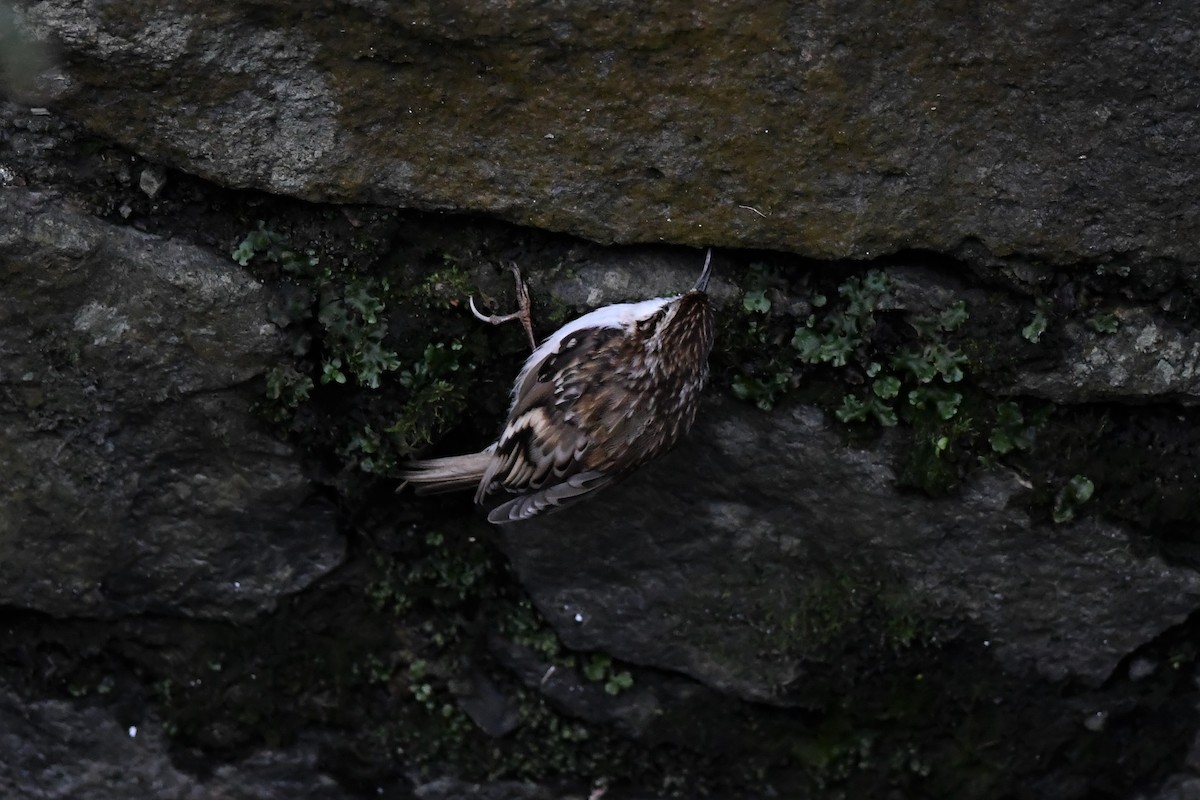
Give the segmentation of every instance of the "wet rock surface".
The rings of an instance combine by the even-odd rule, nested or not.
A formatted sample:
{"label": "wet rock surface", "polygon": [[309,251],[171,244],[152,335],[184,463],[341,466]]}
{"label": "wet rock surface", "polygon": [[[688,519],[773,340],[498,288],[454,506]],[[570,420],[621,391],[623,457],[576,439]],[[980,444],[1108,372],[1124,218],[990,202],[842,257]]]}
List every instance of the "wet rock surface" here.
{"label": "wet rock surface", "polygon": [[1008,672],[1032,671],[1051,681],[1073,677],[1098,686],[1131,650],[1184,620],[1200,600],[1200,577],[1192,570],[1134,554],[1128,531],[1095,518],[1059,527],[1037,520],[1013,501],[1025,489],[1005,470],[976,475],[956,497],[937,500],[897,491],[891,447],[847,448],[820,410],[802,407],[768,415],[715,402],[706,409],[695,435],[670,455],[613,491],[604,509],[585,506],[504,529],[505,549],[542,612],[573,649],[606,651],[628,661],[684,672],[711,686],[760,702],[805,704],[806,664],[820,663],[845,631],[822,629],[827,615],[846,617],[835,624],[866,626],[865,638],[902,638],[915,618],[960,630],[968,622],[977,647],[992,653]]}
{"label": "wet rock surface", "polygon": [[228,186],[249,187],[311,199],[474,211],[606,242],[666,241],[782,249],[822,258],[871,257],[913,247],[949,252],[978,241],[998,255],[1019,254],[1061,264],[1085,260],[1186,258],[1200,221],[1191,203],[1172,204],[1163,191],[1188,184],[1198,145],[1189,132],[1200,90],[1191,79],[1198,44],[1181,31],[1194,12],[1173,2],[1130,8],[1117,2],[1091,3],[1083,16],[1034,0],[979,11],[944,6],[913,9],[886,2],[729,5],[645,4],[388,7],[346,2],[311,10],[259,1],[220,15],[203,3],[152,3],[132,15],[114,7],[62,2],[16,3],[16,27],[62,55],[55,72],[27,89],[143,155]]}
{"label": "wet rock surface", "polygon": [[1120,315],[1118,326],[1112,333],[1099,333],[1076,323],[1066,334],[1072,345],[1063,358],[1063,368],[1043,373],[1035,371],[1021,377],[1013,391],[1047,398],[1062,403],[1102,400],[1144,401],[1158,399],[1168,399],[1189,404],[1200,402],[1200,339],[1193,325],[1170,320],[1140,308],[1134,308]]}
{"label": "wet rock surface", "polygon": [[109,225],[71,210],[57,196],[13,188],[0,190],[0,265],[6,290],[0,302],[3,402],[0,432],[5,464],[0,532],[5,554],[0,561],[0,602],[60,615],[98,615],[151,612],[240,618],[271,608],[279,595],[299,590],[340,562],[343,546],[328,502],[316,497],[293,449],[264,432],[251,411],[248,386],[279,354],[282,341],[266,319],[264,288],[233,265],[204,250]]}
{"label": "wet rock surface", "polygon": [[118,721],[110,709],[98,705],[53,699],[39,699],[20,694],[5,686],[0,691],[0,790],[7,796],[33,799],[83,797],[105,800],[138,796],[178,800],[217,798],[232,800],[263,800],[282,796],[331,800],[353,797],[319,769],[315,743],[284,750],[266,750],[224,765],[194,761],[191,771],[172,762],[169,742],[158,719],[140,719],[135,723]]}

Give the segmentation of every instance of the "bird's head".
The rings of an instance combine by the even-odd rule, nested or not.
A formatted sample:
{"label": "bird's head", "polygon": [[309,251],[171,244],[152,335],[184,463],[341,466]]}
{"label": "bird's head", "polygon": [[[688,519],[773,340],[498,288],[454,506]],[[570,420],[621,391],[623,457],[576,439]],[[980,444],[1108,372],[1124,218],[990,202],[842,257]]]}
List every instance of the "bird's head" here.
{"label": "bird's head", "polygon": [[649,340],[651,348],[683,358],[706,360],[713,343],[714,329],[713,311],[707,293],[711,270],[711,249],[709,249],[701,275],[691,290],[681,295],[667,299],[636,323],[637,332]]}

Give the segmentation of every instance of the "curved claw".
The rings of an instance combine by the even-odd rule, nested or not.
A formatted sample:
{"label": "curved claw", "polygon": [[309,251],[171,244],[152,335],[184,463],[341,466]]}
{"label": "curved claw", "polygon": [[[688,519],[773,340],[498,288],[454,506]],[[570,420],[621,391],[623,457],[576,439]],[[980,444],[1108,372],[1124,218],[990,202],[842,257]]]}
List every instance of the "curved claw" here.
{"label": "curved claw", "polygon": [[490,315],[485,315],[478,310],[474,303],[473,297],[469,297],[469,306],[471,311],[476,318],[486,323],[499,324],[494,316]]}
{"label": "curved claw", "polygon": [[522,314],[521,310],[505,315],[486,315],[479,311],[474,304],[473,297],[469,297],[469,305],[472,312],[478,319],[486,323],[497,325],[516,319],[520,319]]}
{"label": "curved claw", "polygon": [[520,321],[530,341],[531,349],[536,350],[536,342],[532,329],[529,294],[516,263],[511,263],[508,268],[514,275],[516,282],[516,291],[518,303],[518,311],[505,315],[486,315],[479,311],[474,303],[473,297],[469,297],[469,306],[472,313],[476,318],[486,323],[497,325],[513,320]]}

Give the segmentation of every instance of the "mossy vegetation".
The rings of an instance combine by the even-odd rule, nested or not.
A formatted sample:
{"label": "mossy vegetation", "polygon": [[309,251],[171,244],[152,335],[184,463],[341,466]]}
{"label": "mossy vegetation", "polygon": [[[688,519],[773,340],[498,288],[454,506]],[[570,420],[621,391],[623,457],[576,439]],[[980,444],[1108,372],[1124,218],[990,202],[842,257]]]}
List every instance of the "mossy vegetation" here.
{"label": "mossy vegetation", "polygon": [[[963,399],[970,390],[970,360],[964,348],[970,335],[963,329],[971,314],[963,299],[918,314],[898,307],[887,271],[876,268],[837,279],[805,275],[799,287],[783,287],[781,271],[761,263],[750,269],[750,281],[732,337],[743,358],[732,373],[733,394],[766,410],[788,397],[818,403],[844,424],[851,439],[864,435],[868,424],[888,429],[902,425],[910,434],[909,456],[900,467],[902,482],[938,495],[955,488],[972,461],[968,454],[975,443],[976,415],[983,411],[986,420],[999,414],[975,402],[967,412]],[[780,298],[774,304],[766,295],[771,290]]]}
{"label": "mossy vegetation", "polygon": [[847,639],[854,639],[857,645],[870,641],[868,647],[896,651],[920,644],[932,644],[936,639],[935,630],[917,600],[899,584],[882,579],[840,571],[806,585],[784,627],[784,635],[798,643],[813,660],[844,649]]}
{"label": "mossy vegetation", "polygon": [[[763,261],[750,265],[740,305],[726,316],[724,352],[718,354],[720,373],[726,375],[734,395],[767,410],[787,401],[815,403],[844,425],[848,442],[864,441],[889,428],[897,428],[907,443],[896,465],[900,483],[936,496],[953,492],[971,470],[1000,461],[1029,473],[1019,455],[1038,453],[1039,435],[1054,413],[1054,405],[1027,398],[997,396],[993,388],[1013,366],[1000,357],[995,326],[1006,321],[1021,337],[1005,336],[1010,359],[1037,360],[1038,349],[1052,351],[1058,307],[1054,296],[1045,292],[1022,305],[1009,296],[999,308],[1017,309],[1007,320],[998,319],[995,299],[973,308],[977,301],[951,295],[937,302],[898,291],[887,266],[837,275],[806,270],[801,266],[788,273],[782,266]],[[1072,315],[1101,335],[1117,331],[1119,323],[1100,295],[1076,299]],[[1084,504],[1057,502],[1052,495],[1070,476],[1046,476],[1035,495],[1045,517],[1066,520]]]}
{"label": "mossy vegetation", "polygon": [[[353,415],[359,424],[345,426],[334,446],[344,464],[379,476],[394,473],[398,460],[428,447],[464,411],[473,362],[466,360],[462,337],[425,343],[423,348],[406,347],[389,334],[389,308],[422,300],[427,310],[446,302],[446,295],[464,290],[468,279],[451,265],[408,290],[393,290],[392,274],[365,274],[347,257],[337,267],[324,262],[312,248],[302,252],[289,246],[283,236],[261,222],[234,249],[231,256],[243,266],[264,263],[278,267],[277,279],[285,283],[277,308],[277,321],[291,337],[293,362],[274,367],[266,375],[266,401],[262,405],[264,416],[298,434],[303,425],[294,421],[304,405],[314,400],[314,388],[327,387],[321,405],[333,402],[328,395],[335,387],[352,384],[344,395],[346,403],[356,404],[365,392],[379,398],[400,396],[402,402],[377,410],[394,415],[384,424],[373,413]],[[401,349],[409,358],[401,362]]]}

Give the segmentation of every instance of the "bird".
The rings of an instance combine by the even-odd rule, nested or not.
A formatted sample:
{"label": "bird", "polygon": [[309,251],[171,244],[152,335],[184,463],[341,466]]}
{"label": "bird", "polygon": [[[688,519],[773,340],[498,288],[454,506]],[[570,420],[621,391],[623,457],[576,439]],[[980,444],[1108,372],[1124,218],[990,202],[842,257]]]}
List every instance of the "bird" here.
{"label": "bird", "polygon": [[[674,296],[603,306],[564,325],[534,348],[515,379],[507,416],[497,441],[477,453],[410,461],[400,469],[401,489],[411,484],[419,495],[475,488],[475,503],[493,524],[505,525],[566,508],[625,478],[638,467],[670,449],[686,434],[695,420],[715,335],[714,312],[708,294],[712,252],[709,248],[699,279],[689,291]],[[527,289],[515,264],[519,311],[499,317],[481,314],[470,299],[471,311],[480,319],[493,324],[519,319],[533,341]]]}

